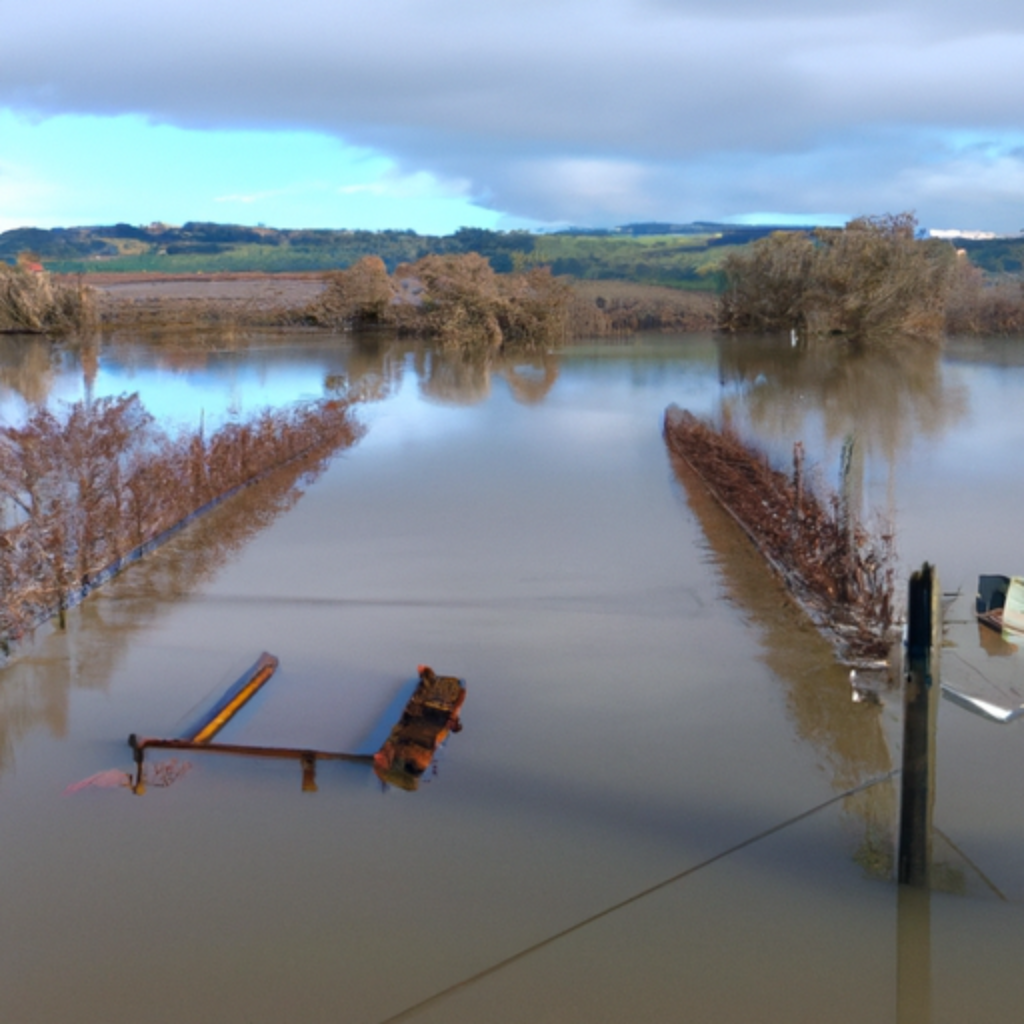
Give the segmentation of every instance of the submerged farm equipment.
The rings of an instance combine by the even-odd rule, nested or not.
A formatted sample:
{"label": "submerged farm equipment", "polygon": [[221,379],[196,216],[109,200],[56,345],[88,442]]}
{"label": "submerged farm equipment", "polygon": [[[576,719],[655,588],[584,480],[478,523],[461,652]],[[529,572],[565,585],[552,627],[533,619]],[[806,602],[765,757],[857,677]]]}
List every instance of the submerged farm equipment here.
{"label": "submerged farm equipment", "polygon": [[141,737],[133,733],[128,740],[134,756],[135,768],[130,788],[137,794],[145,793],[144,763],[146,750],[153,749],[213,753],[262,758],[297,760],[302,767],[302,790],[316,792],[316,765],[318,761],[347,761],[369,765],[383,783],[407,790],[415,790],[439,748],[450,733],[461,730],[460,712],[466,696],[465,682],[451,676],[437,676],[429,666],[418,665],[419,681],[400,718],[379,750],[371,754],[324,751],[304,748],[261,746],[215,742],[218,733],[275,673],[279,663],[275,656],[264,652],[251,668],[230,687],[210,710],[177,738]]}

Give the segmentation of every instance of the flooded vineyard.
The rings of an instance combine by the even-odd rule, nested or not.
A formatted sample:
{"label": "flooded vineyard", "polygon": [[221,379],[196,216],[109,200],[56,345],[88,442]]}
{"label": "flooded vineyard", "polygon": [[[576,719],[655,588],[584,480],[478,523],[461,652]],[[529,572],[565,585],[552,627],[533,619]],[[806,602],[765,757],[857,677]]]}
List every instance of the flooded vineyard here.
{"label": "flooded vineyard", "polygon": [[[1015,1019],[1024,994],[1024,722],[1001,724],[947,700],[939,708],[932,892],[902,892],[894,881],[902,709],[896,692],[856,701],[849,668],[793,605],[735,521],[699,486],[680,477],[661,432],[672,403],[749,439],[784,471],[801,441],[806,478],[893,531],[898,599],[910,570],[934,562],[948,598],[941,681],[1013,706],[1024,704],[1024,650],[974,621],[973,598],[979,574],[1024,575],[1024,554],[1009,513],[1024,500],[1024,346],[954,340],[942,355],[859,357],[767,339],[647,336],[484,365],[447,357],[420,343],[293,335],[172,348],[122,342],[52,351],[39,341],[0,340],[0,414],[6,424],[26,424],[35,408],[137,395],[140,406],[167,428],[214,430],[271,408],[350,398],[361,435],[312,475],[272,475],[221,503],[67,611],[65,629],[44,625],[0,671],[0,1019],[21,1024],[216,1021],[220,1024],[693,1020],[731,1022],[1000,1022]],[[297,758],[216,756],[208,750],[153,745],[136,764],[127,737],[184,737],[266,650],[276,670],[218,726],[217,745],[295,751]],[[410,786],[372,757],[409,741],[433,699],[443,711]],[[445,683],[444,701],[416,688],[428,664]],[[318,760],[312,779],[301,752],[350,752],[356,759]]]}

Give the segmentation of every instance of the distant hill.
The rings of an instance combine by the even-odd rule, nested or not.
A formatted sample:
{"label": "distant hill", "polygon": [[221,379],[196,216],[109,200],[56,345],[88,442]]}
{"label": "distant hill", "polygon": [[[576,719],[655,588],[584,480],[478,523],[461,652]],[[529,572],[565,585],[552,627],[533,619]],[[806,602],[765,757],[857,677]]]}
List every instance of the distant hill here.
{"label": "distant hill", "polygon": [[[190,221],[179,227],[156,223],[144,228],[126,224],[52,229],[20,229],[0,234],[0,259],[11,260],[25,251],[35,253],[48,269],[57,272],[131,272],[292,271],[325,270],[344,267],[371,252],[394,264],[419,257],[435,250],[437,240],[420,237],[413,232],[383,231],[282,230]],[[456,235],[449,244],[459,244]]]}
{"label": "distant hill", "polygon": [[[611,229],[573,228],[550,233],[463,228],[447,236],[420,235],[412,231],[292,230],[190,221],[180,227],[158,223],[147,226],[113,225],[47,229],[23,228],[0,233],[0,259],[12,262],[21,254],[32,253],[49,270],[59,273],[119,272],[202,273],[227,272],[316,272],[345,268],[367,254],[381,257],[389,270],[429,254],[480,252],[499,273],[548,265],[554,273],[596,280],[627,280],[692,289],[715,289],[721,264],[726,254],[776,230],[798,230],[765,225],[743,226],[709,223],[677,224],[657,222],[631,224]],[[977,265],[996,273],[1019,273],[1024,263],[1024,240],[958,241]]]}

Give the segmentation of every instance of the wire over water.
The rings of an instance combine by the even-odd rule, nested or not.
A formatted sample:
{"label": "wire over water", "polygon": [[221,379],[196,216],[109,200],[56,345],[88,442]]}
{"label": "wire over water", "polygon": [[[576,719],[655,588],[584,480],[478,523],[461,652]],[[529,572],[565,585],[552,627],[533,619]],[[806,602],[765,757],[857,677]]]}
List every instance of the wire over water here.
{"label": "wire over water", "polygon": [[395,1024],[408,1020],[421,1011],[518,962],[568,936],[696,873],[707,867],[763,840],[847,798],[886,782],[900,774],[900,769],[894,769],[889,772],[845,791],[734,845],[674,875],[580,921],[516,953],[469,977],[462,980],[379,1022],[379,1024]]}

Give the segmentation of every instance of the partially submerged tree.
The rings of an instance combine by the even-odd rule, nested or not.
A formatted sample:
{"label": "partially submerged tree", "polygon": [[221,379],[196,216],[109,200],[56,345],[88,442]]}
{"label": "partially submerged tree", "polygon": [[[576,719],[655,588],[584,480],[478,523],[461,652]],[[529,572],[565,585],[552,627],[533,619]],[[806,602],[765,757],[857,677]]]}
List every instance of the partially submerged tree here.
{"label": "partially submerged tree", "polygon": [[308,309],[309,318],[317,323],[350,329],[381,326],[437,339],[445,348],[470,352],[546,349],[566,339],[573,294],[567,282],[554,278],[546,267],[518,274],[496,275],[489,261],[478,253],[429,255],[413,263],[401,264],[389,278],[381,261],[371,256],[330,277],[323,296]]}
{"label": "partially submerged tree", "polygon": [[376,256],[365,256],[345,270],[337,271],[327,276],[324,294],[319,301],[321,320],[354,327],[386,323],[389,305],[396,294],[383,260]]}
{"label": "partially submerged tree", "polygon": [[814,336],[839,335],[859,343],[904,334],[936,338],[943,328],[946,297],[956,258],[954,249],[946,242],[916,238],[916,220],[910,213],[853,219],[843,229],[818,229],[811,234],[781,231],[753,244],[749,253],[732,254],[724,264],[726,283],[720,310],[720,326],[728,330],[771,331],[797,329]]}
{"label": "partially submerged tree", "polygon": [[938,336],[943,328],[945,303],[956,252],[947,241],[915,238],[916,221],[910,213],[852,220],[844,229],[818,229],[807,324],[812,333],[837,333],[859,340],[902,333],[920,336]]}
{"label": "partially submerged tree", "polygon": [[398,310],[400,326],[438,339],[445,347],[492,350],[501,349],[504,339],[499,316],[503,304],[497,276],[486,258],[475,253],[461,255],[430,255],[412,264],[401,265],[396,271],[396,278],[404,283],[410,295],[416,295],[416,300],[402,303],[402,309]]}
{"label": "partially submerged tree", "polygon": [[993,278],[971,263],[962,250],[958,255],[945,312],[947,335],[1018,335],[1024,333],[1024,279],[1009,276]]}
{"label": "partially submerged tree", "polygon": [[803,326],[806,315],[807,296],[811,281],[814,256],[814,244],[810,236],[802,232],[779,231],[754,243],[749,252],[731,254],[722,265],[727,285],[721,297],[719,325],[726,330],[766,332],[786,330]]}

